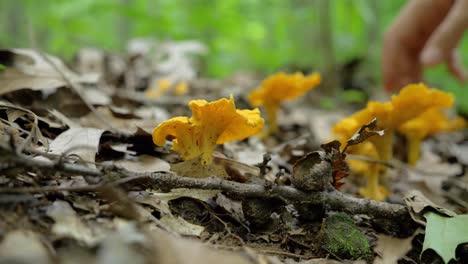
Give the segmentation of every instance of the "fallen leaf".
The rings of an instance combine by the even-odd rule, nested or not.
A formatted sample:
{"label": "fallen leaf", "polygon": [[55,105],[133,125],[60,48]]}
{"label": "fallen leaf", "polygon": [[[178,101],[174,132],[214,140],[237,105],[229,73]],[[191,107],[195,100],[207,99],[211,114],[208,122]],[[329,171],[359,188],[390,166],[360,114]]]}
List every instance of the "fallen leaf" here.
{"label": "fallen leaf", "polygon": [[70,128],[75,127],[79,127],[79,125],[75,123],[75,122],[71,120],[63,114],[57,110],[55,109],[51,109],[53,110],[48,110],[51,115],[60,122],[64,125],[68,126]]}
{"label": "fallen leaf", "polygon": [[27,121],[29,115],[30,120],[31,118],[30,124],[31,128],[27,137],[25,141],[35,143],[41,143],[43,147],[48,148],[49,144],[48,140],[43,136],[39,128],[38,123],[39,117],[33,112],[28,109],[17,106],[12,104],[5,101],[0,101],[0,109],[6,109],[7,115],[7,122],[10,127],[20,128],[14,121],[19,118],[24,116]]}
{"label": "fallen leaf", "polygon": [[300,159],[294,164],[293,171],[291,178],[291,182],[296,188],[307,191],[320,191],[324,190],[329,183],[332,177],[332,171],[331,166],[329,161],[325,160],[324,152],[318,151],[309,153]]}
{"label": "fallen leaf", "polygon": [[140,253],[138,249],[135,245],[141,246],[142,243],[145,242],[145,237],[143,233],[137,229],[136,223],[119,219],[114,220],[115,231],[110,234],[104,239],[100,245],[97,257],[97,264],[106,264],[110,263],[117,264],[124,264],[129,263],[142,264],[147,263],[145,260],[144,255]]}
{"label": "fallen leaf", "polygon": [[110,95],[104,92],[103,90],[94,88],[95,87],[90,87],[92,88],[83,88],[81,92],[85,100],[89,103],[93,105],[98,105],[105,106],[103,105],[108,105],[112,102]]}
{"label": "fallen leaf", "polygon": [[105,131],[101,129],[92,128],[72,127],[66,131],[61,134],[52,141],[49,147],[49,152],[53,154],[70,156],[68,155],[75,155],[79,157],[86,165],[91,167],[95,167],[95,156],[98,151],[99,147],[99,143],[102,133]]}
{"label": "fallen leaf", "polygon": [[181,188],[176,188],[178,189],[173,189],[169,192],[166,193],[153,191],[137,192],[130,192],[129,196],[137,202],[149,205],[159,210],[163,214],[171,214],[169,207],[169,201],[185,197],[196,199],[201,201],[206,202],[213,198],[222,191],[216,190],[193,189]]}
{"label": "fallen leaf", "polygon": [[153,258],[147,263],[171,263],[212,264],[222,263],[225,264],[246,264],[257,263],[250,260],[252,259],[247,258],[243,252],[237,252],[227,251],[219,249],[211,248],[199,241],[192,239],[178,238],[168,235],[167,233],[156,230],[150,234],[152,239],[148,244],[152,246],[149,252],[153,252]]}
{"label": "fallen leaf", "polygon": [[249,165],[255,165],[263,162],[263,154],[267,152],[267,150],[264,144],[259,137],[251,137],[246,140],[247,144],[241,144],[238,142],[228,142],[223,144],[224,149],[232,154],[233,158],[234,159],[241,163]]}
{"label": "fallen leaf", "polygon": [[166,171],[170,171],[170,164],[166,161],[159,158],[147,155],[141,155],[131,159],[119,160],[113,163],[119,167],[125,168],[127,170],[137,172],[147,172]]}
{"label": "fallen leaf", "polygon": [[425,236],[422,252],[428,249],[432,249],[440,256],[441,256],[445,263],[449,263],[450,259],[455,259],[455,254],[457,246],[464,243],[468,243],[468,215],[456,215],[452,217],[443,216],[433,212],[428,212],[423,215],[427,221]]}
{"label": "fallen leaf", "polygon": [[367,262],[364,260],[346,261],[347,262],[341,261],[339,261],[331,259],[323,258],[318,258],[320,259],[316,259],[304,260],[296,261],[292,259],[287,259],[283,262],[286,264],[340,264],[344,263],[355,264],[364,264]]}
{"label": "fallen leaf", "polygon": [[345,160],[346,158],[346,154],[340,150],[341,144],[339,141],[335,140],[326,144],[322,144],[321,147],[325,152],[326,160],[330,163],[332,172],[332,184],[337,190],[345,183],[341,181],[349,175],[349,169],[348,165]]}
{"label": "fallen leaf", "polygon": [[347,142],[347,146],[350,146],[358,144],[363,142],[369,138],[373,136],[383,136],[385,132],[383,131],[385,130],[376,130],[377,128],[377,118],[374,118],[374,119],[365,125],[360,128]]}
{"label": "fallen leaf", "polygon": [[245,223],[246,221],[243,210],[241,201],[236,201],[231,199],[220,193],[219,193],[216,198],[216,203],[230,213],[230,215],[240,223]]}
{"label": "fallen leaf", "polygon": [[162,216],[160,220],[163,225],[176,232],[182,235],[199,236],[201,235],[205,228],[202,226],[196,225],[188,222],[184,219],[179,216],[175,216],[167,214],[167,215]]}
{"label": "fallen leaf", "polygon": [[[108,107],[100,107],[95,110],[104,118],[114,127],[119,130],[130,133],[135,133],[139,127],[143,129],[148,133],[152,134],[151,133],[154,128],[155,124],[155,120],[147,119],[136,119],[120,118],[116,117]],[[80,123],[82,126],[99,128],[100,129],[105,129],[107,128],[106,124],[103,124],[101,120],[97,118],[95,113],[91,112],[90,113],[80,118]]]}
{"label": "fallen leaf", "polygon": [[422,225],[426,225],[426,220],[422,217],[426,209],[431,209],[436,211],[444,215],[449,216],[454,216],[457,214],[450,210],[442,207],[435,204],[423,195],[420,191],[416,190],[411,190],[405,195],[404,200],[406,204],[409,208],[409,212],[414,221]]}
{"label": "fallen leaf", "polygon": [[423,144],[422,153],[422,157],[417,163],[413,170],[411,168],[407,170],[408,176],[408,181],[413,182],[422,183],[427,186],[430,191],[437,195],[445,195],[442,186],[443,182],[456,175],[460,175],[463,169],[461,164],[457,163],[450,163],[442,161],[441,157],[437,155],[430,150]]}
{"label": "fallen leaf", "polygon": [[403,238],[403,239],[390,236],[382,234],[377,234],[377,244],[374,249],[377,254],[374,260],[373,264],[391,264],[396,263],[410,251],[412,247],[412,241],[415,236],[422,231],[418,229],[413,235],[407,238]]}
{"label": "fallen leaf", "polygon": [[63,78],[59,72],[51,65],[51,61],[71,82],[86,83],[97,83],[99,77],[95,74],[79,75],[70,70],[56,57],[46,54],[43,55],[33,50],[23,49],[11,49],[7,50],[0,50],[0,63],[8,67],[0,72],[0,95],[12,92],[21,89],[41,90],[48,91],[54,90],[59,87],[66,86],[67,82]]}
{"label": "fallen leaf", "polygon": [[41,240],[40,236],[32,231],[26,230],[16,230],[7,233],[4,237],[0,245],[0,263],[29,263],[46,264],[53,263],[49,252],[47,248]]}
{"label": "fallen leaf", "polygon": [[48,207],[47,211],[47,215],[52,218],[55,222],[52,228],[52,232],[56,235],[61,238],[65,237],[72,238],[76,240],[84,243],[89,246],[93,246],[97,244],[102,238],[97,234],[93,233],[91,229],[82,222],[78,217],[76,213],[73,209],[67,202],[58,200]]}

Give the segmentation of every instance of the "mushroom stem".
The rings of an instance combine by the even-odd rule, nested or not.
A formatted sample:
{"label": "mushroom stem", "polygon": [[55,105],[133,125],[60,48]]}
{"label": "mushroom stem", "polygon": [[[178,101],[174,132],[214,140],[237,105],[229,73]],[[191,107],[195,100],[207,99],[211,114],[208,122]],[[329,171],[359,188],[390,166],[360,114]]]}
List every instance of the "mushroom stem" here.
{"label": "mushroom stem", "polygon": [[202,165],[208,165],[212,163],[213,159],[213,151],[206,151],[202,153],[201,159]]}
{"label": "mushroom stem", "polygon": [[204,130],[204,131],[201,142],[201,149],[202,153],[201,158],[202,165],[207,165],[212,163],[213,159],[213,154],[216,147],[216,141],[219,136],[219,135],[216,130],[211,130],[208,128],[202,130]]}
{"label": "mushroom stem", "polygon": [[[382,161],[390,161],[393,157],[393,147],[394,135],[394,131],[390,129],[386,129],[384,135],[380,136],[374,136],[372,139],[376,147],[379,159]],[[382,174],[386,172],[386,167],[384,166],[379,166],[379,170]]]}
{"label": "mushroom stem", "polygon": [[369,170],[366,174],[367,179],[367,183],[365,188],[361,188],[359,192],[363,196],[367,198],[375,200],[380,201],[384,200],[388,195],[389,193],[383,186],[379,185],[379,165],[377,164],[373,164],[369,166]]}
{"label": "mushroom stem", "polygon": [[420,157],[420,148],[422,141],[420,138],[408,137],[408,145],[407,150],[408,160],[408,164],[412,166],[415,166]]}
{"label": "mushroom stem", "polygon": [[277,115],[279,107],[280,106],[276,105],[272,104],[274,105],[265,105],[265,109],[266,115],[268,119],[268,124],[269,126],[267,131],[267,135],[272,134],[278,131],[277,119]]}
{"label": "mushroom stem", "polygon": [[379,187],[379,176],[377,168],[378,167],[374,164],[370,166],[370,172],[368,175],[367,180],[367,184],[366,188],[369,193],[369,194],[372,199],[376,199]]}

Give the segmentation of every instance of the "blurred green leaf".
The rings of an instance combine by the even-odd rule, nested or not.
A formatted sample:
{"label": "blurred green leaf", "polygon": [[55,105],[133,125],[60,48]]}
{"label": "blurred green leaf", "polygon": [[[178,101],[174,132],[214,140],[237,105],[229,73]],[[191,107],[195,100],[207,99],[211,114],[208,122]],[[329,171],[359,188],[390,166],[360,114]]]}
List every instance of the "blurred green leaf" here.
{"label": "blurred green leaf", "polygon": [[454,217],[446,217],[433,212],[429,212],[423,215],[425,216],[427,222],[422,253],[423,252],[428,249],[434,250],[437,254],[441,256],[445,263],[448,263],[451,259],[455,259],[455,253],[457,246],[464,243],[468,243],[468,215],[458,215]]}
{"label": "blurred green leaf", "polygon": [[357,90],[345,90],[341,92],[339,96],[342,101],[349,103],[361,103],[365,102],[367,97],[365,93],[365,92]]}

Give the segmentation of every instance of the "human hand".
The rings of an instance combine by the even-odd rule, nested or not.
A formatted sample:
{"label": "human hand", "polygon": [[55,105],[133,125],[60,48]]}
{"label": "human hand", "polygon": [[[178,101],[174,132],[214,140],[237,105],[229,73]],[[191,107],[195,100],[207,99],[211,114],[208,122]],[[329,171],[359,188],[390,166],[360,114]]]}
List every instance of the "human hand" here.
{"label": "human hand", "polygon": [[383,47],[382,68],[384,87],[387,91],[397,90],[410,83],[420,82],[422,78],[422,72],[424,68],[439,64],[446,63],[450,72],[461,82],[465,81],[468,77],[461,64],[459,56],[456,50],[457,43],[461,40],[464,32],[468,27],[468,0],[411,0],[403,9],[385,34]]}

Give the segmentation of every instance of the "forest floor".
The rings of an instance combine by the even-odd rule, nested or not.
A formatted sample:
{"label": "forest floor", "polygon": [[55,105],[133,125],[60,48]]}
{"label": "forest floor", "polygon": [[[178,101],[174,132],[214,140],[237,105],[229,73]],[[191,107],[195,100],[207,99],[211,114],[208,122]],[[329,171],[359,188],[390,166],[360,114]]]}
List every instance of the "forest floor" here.
{"label": "forest floor", "polygon": [[[365,185],[366,178],[337,166],[345,158],[332,142],[331,128],[337,121],[363,106],[358,104],[337,105],[333,111],[317,108],[322,92],[312,91],[304,97],[283,107],[279,117],[279,132],[266,138],[254,137],[218,145],[214,154],[214,162],[224,173],[205,178],[183,177],[174,172],[174,164],[180,164],[182,158],[168,146],[155,146],[151,133],[157,125],[173,116],[192,116],[187,103],[194,99],[216,100],[233,96],[238,109],[251,109],[245,96],[264,78],[248,74],[239,74],[223,81],[196,77],[197,70],[187,53],[204,50],[198,43],[173,44],[149,49],[146,42],[138,46],[123,58],[94,49],[84,49],[67,66],[57,58],[34,50],[0,50],[0,64],[4,65],[0,73],[0,263],[338,263],[442,263],[449,260],[465,263],[468,259],[468,217],[468,178],[465,173],[468,150],[467,134],[463,131],[443,133],[424,141],[421,158],[416,166],[406,165],[404,153],[405,141],[401,136],[396,137],[395,159],[380,165],[387,167],[387,173],[382,181],[391,194],[382,202],[365,199],[359,193],[359,188]],[[338,191],[330,183],[337,179],[326,178],[322,187],[307,189],[291,184],[291,178],[315,173],[324,161],[332,170],[347,176]],[[161,88],[164,78],[188,80],[179,91],[175,82]],[[184,164],[185,175],[197,174],[198,166]],[[366,159],[357,155],[349,155],[346,159]],[[149,86],[153,92],[144,91]]]}

